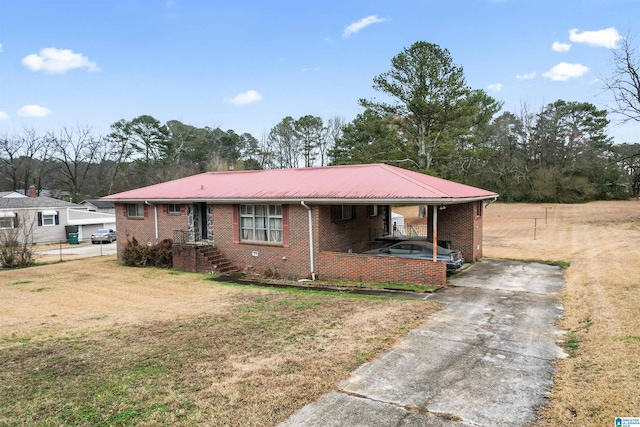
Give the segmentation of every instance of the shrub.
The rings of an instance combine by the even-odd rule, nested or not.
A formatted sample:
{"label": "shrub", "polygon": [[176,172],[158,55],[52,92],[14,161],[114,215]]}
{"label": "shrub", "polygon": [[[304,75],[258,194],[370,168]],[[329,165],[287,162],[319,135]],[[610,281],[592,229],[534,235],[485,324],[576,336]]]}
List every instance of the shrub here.
{"label": "shrub", "polygon": [[12,236],[8,233],[3,233],[0,239],[0,266],[3,268],[13,268],[26,267],[33,264],[33,252],[26,243],[22,243],[14,236]]}
{"label": "shrub", "polygon": [[165,239],[154,246],[148,246],[140,245],[134,236],[130,241],[127,236],[127,243],[123,251],[122,259],[125,265],[138,267],[149,266],[164,268],[172,268],[172,245],[173,243],[171,239]]}

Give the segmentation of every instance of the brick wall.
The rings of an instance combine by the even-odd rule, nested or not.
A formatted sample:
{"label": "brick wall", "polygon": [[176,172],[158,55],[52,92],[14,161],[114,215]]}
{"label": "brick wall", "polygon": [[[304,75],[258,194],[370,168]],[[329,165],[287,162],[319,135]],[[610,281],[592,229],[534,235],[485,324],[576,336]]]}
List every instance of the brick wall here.
{"label": "brick wall", "polygon": [[190,271],[194,272],[198,270],[198,251],[196,245],[174,245],[172,249],[173,255],[173,269],[181,271]]}
{"label": "brick wall", "polygon": [[[233,242],[233,205],[215,205],[213,209],[214,237],[215,244],[236,267],[249,272],[264,273],[276,273],[279,277],[298,278],[305,278],[310,277],[310,267],[308,229],[308,211],[301,205],[289,205],[289,243],[288,248],[281,244]],[[318,229],[314,228],[314,240],[317,239]],[[252,253],[257,251],[257,257]],[[315,214],[318,208],[314,207]]]}
{"label": "brick wall", "polygon": [[[455,249],[460,249],[466,261],[478,261],[482,256],[482,202],[472,202],[458,205],[447,205],[445,210],[438,210],[438,218],[437,241],[446,240],[451,241],[451,247]],[[432,241],[433,236],[432,231],[433,218],[432,211],[432,206],[429,206],[428,216],[429,232],[428,240]],[[478,204],[480,204],[480,215],[477,215]]]}
{"label": "brick wall", "polygon": [[319,209],[319,224],[318,229],[321,230],[320,239],[318,243],[320,251],[325,251],[346,252],[350,249],[354,252],[362,252],[370,241],[370,229],[382,229],[382,216],[368,217],[368,206],[364,205],[355,205],[355,218],[350,220],[332,221],[330,209],[331,210],[330,206],[318,206],[314,209]]}
{"label": "brick wall", "polygon": [[[142,246],[150,242],[154,245],[156,244],[155,231],[154,206],[144,205],[144,218],[127,218],[126,204],[117,203],[115,208],[116,216],[116,232],[119,258],[127,242],[127,238],[131,239],[134,237]],[[181,205],[181,210],[180,214],[168,214],[167,209],[165,204],[158,204],[158,241],[168,238],[173,239],[174,235],[174,230],[187,230],[187,215],[186,205]]]}
{"label": "brick wall", "polygon": [[318,265],[318,279],[339,279],[355,281],[386,283],[403,283],[433,285],[442,287],[446,285],[446,261],[431,261],[390,257],[382,257],[373,255],[333,252],[324,251],[320,253]]}

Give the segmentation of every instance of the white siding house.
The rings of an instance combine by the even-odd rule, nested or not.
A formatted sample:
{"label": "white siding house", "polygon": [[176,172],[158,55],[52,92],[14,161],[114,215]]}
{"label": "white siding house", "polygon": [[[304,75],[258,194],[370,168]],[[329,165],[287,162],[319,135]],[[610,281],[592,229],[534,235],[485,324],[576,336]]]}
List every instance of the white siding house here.
{"label": "white siding house", "polygon": [[12,192],[7,197],[0,195],[0,231],[19,228],[30,236],[31,243],[53,243],[67,240],[69,232],[79,232],[79,239],[89,240],[92,232],[99,228],[115,228],[115,215],[95,212],[90,212],[87,207],[53,198],[40,196],[35,196],[35,191],[26,196]]}

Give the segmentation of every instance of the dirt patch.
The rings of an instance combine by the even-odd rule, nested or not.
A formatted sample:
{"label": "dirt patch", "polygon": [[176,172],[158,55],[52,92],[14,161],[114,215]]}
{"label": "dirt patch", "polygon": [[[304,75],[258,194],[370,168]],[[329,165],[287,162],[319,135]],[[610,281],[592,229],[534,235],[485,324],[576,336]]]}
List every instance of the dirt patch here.
{"label": "dirt patch", "polygon": [[0,273],[0,420],[0,425],[274,425],[328,391],[355,368],[396,343],[396,339],[423,322],[440,305],[421,301],[345,297],[309,292],[281,291],[210,282],[204,275],[156,269],[123,268],[113,259],[102,257]]}

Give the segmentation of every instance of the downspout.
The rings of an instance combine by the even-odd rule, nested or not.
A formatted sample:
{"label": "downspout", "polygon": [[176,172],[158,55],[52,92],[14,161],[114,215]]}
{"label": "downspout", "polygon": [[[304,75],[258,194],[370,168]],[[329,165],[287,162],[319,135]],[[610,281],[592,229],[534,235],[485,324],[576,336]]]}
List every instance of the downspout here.
{"label": "downspout", "polygon": [[495,197],[491,200],[485,204],[485,208],[486,208],[493,203],[496,202],[498,197],[497,196]]}
{"label": "downspout", "polygon": [[310,206],[306,205],[304,201],[301,201],[301,205],[308,210],[308,217],[309,239],[309,247],[310,265],[310,269],[312,280],[316,281],[315,280],[314,255],[313,246],[313,239],[312,216],[312,210]]}
{"label": "downspout", "polygon": [[437,260],[437,215],[438,207],[437,205],[433,205],[433,225],[432,223],[433,231],[433,261],[436,262]]}
{"label": "downspout", "polygon": [[158,238],[159,234],[158,225],[158,211],[157,206],[152,204],[145,200],[145,204],[150,206],[154,207],[155,230],[155,240],[156,246],[158,243]]}

